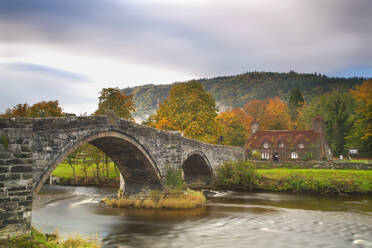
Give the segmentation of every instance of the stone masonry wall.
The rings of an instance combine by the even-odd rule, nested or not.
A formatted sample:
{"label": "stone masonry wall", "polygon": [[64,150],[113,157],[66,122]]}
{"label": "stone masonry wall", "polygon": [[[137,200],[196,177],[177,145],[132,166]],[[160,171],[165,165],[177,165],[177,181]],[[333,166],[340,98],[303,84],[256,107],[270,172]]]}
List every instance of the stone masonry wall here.
{"label": "stone masonry wall", "polygon": [[32,123],[30,119],[0,119],[0,217],[0,238],[3,239],[11,236],[30,232],[31,222],[32,200],[33,191],[32,176],[32,153],[31,149],[32,141]]}

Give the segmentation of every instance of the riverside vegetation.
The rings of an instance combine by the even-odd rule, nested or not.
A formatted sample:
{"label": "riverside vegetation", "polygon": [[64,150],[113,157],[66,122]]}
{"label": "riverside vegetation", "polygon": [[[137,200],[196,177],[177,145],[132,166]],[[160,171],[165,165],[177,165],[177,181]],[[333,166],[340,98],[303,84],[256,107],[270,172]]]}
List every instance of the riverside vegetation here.
{"label": "riverside vegetation", "polygon": [[9,248],[97,248],[101,247],[100,243],[96,237],[91,240],[82,238],[78,235],[74,236],[70,236],[64,240],[60,239],[57,231],[53,234],[45,234],[41,232],[34,228],[31,228],[31,235],[23,235],[16,237],[9,238],[5,240],[0,240],[0,247]]}
{"label": "riverside vegetation", "polygon": [[216,187],[220,189],[227,189],[244,191],[249,190],[290,191],[288,192],[303,193],[334,194],[349,194],[354,193],[361,194],[372,193],[372,170],[338,170],[316,169],[290,169],[286,168],[274,169],[256,169],[254,162],[239,162],[237,163],[227,163],[217,169]]}
{"label": "riverside vegetation", "polygon": [[177,169],[168,168],[166,178],[164,191],[156,191],[158,190],[151,191],[149,195],[141,195],[123,196],[119,190],[118,199],[111,199],[105,198],[101,201],[107,206],[123,208],[133,208],[174,209],[188,209],[197,207],[201,206],[206,202],[206,198],[202,192],[188,189],[184,190],[183,187],[182,175],[182,171]]}

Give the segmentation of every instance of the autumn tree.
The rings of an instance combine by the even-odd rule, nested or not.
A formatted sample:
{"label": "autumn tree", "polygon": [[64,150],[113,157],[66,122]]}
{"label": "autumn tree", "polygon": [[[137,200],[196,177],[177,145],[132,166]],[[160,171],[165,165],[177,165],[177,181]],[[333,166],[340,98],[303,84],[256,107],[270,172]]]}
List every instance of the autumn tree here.
{"label": "autumn tree", "polygon": [[232,111],[221,112],[217,117],[218,122],[219,121],[221,128],[221,134],[223,138],[222,144],[227,145],[239,146],[243,146],[245,143],[247,139],[247,131],[244,126],[240,118]]}
{"label": "autumn tree", "polygon": [[7,109],[5,115],[2,116],[6,117],[29,117],[30,115],[30,106],[26,103],[22,104],[18,104],[12,107]]}
{"label": "autumn tree", "polygon": [[22,104],[18,104],[12,107],[7,109],[5,114],[1,115],[4,117],[34,117],[32,118],[41,117],[60,117],[64,115],[62,109],[59,105],[59,104],[58,100],[54,101],[42,101],[34,104],[30,107],[27,103]]}
{"label": "autumn tree", "polygon": [[216,143],[219,136],[219,126],[216,119],[217,111],[215,102],[212,96],[204,90],[201,83],[196,81],[189,81],[191,82],[177,84],[172,87],[168,97],[160,104],[156,114],[150,118],[154,119],[152,125],[160,129],[178,130],[184,133],[185,136],[207,142]]}
{"label": "autumn tree", "polygon": [[248,102],[248,103],[244,105],[244,110],[251,119],[257,121],[260,125],[260,129],[265,130],[276,130],[289,129],[290,125],[290,118],[289,114],[288,105],[283,101],[282,101],[277,97],[273,98],[270,98],[262,100],[252,100]]}
{"label": "autumn tree", "polygon": [[132,120],[132,112],[134,112],[134,106],[133,95],[127,95],[123,92],[121,92],[119,88],[103,88],[100,92],[98,108],[95,114],[102,115],[106,114],[110,109],[118,117],[130,120]]}
{"label": "autumn tree", "polygon": [[352,118],[353,126],[350,134],[347,138],[351,143],[352,146],[360,148],[372,152],[372,80],[368,80],[361,85],[356,87],[356,89],[350,91],[354,99],[356,104],[355,113]]}
{"label": "autumn tree", "polygon": [[30,108],[30,117],[59,117],[63,116],[63,112],[61,106],[60,108],[58,100],[54,101],[43,101],[33,104]]}
{"label": "autumn tree", "polygon": [[251,132],[251,124],[253,120],[253,118],[246,113],[243,109],[239,108],[235,108],[231,110],[239,120],[240,120],[244,127],[247,132],[248,136]]}

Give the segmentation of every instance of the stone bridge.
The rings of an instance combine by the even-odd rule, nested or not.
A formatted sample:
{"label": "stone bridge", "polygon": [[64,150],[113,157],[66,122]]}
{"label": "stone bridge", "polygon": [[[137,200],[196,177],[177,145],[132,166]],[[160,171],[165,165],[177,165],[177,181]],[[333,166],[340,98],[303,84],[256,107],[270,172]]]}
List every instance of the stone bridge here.
{"label": "stone bridge", "polygon": [[90,143],[109,155],[117,165],[125,181],[125,191],[130,194],[161,188],[168,168],[182,169],[186,183],[201,183],[208,184],[212,182],[217,167],[228,160],[244,160],[244,150],[239,147],[232,147],[209,144],[183,137],[178,132],[159,130],[114,117],[104,116],[86,116],[82,117],[40,118],[0,118],[0,238],[30,232],[33,194],[37,193],[56,167],[62,161],[72,152],[85,143]]}

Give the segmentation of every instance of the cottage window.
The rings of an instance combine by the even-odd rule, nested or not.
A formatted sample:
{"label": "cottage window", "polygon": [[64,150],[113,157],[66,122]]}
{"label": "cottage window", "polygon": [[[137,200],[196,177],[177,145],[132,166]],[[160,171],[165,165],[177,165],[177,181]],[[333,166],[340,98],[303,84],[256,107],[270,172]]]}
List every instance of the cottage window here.
{"label": "cottage window", "polygon": [[298,148],[303,149],[304,148],[304,144],[303,143],[299,143],[298,146]]}
{"label": "cottage window", "polygon": [[292,160],[293,159],[297,159],[298,157],[298,156],[297,152],[292,152],[291,155]]}
{"label": "cottage window", "polygon": [[270,158],[269,153],[265,152],[261,153],[262,160],[263,159],[269,159]]}
{"label": "cottage window", "polygon": [[279,148],[284,148],[284,143],[279,143]]}
{"label": "cottage window", "polygon": [[263,144],[264,149],[265,148],[269,148],[269,142],[268,144],[267,142]]}

